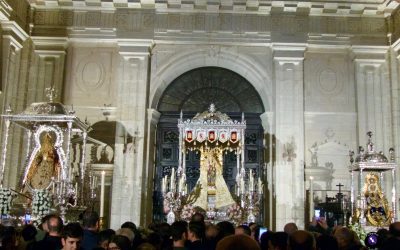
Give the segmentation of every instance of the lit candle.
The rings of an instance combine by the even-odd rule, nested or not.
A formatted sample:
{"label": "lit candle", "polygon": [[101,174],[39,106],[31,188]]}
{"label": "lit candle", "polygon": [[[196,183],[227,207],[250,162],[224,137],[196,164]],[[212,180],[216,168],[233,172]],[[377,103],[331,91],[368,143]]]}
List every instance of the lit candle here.
{"label": "lit candle", "polygon": [[104,196],[105,180],[105,171],[102,171],[101,176],[101,184],[100,201],[100,217],[103,217],[104,215]]}

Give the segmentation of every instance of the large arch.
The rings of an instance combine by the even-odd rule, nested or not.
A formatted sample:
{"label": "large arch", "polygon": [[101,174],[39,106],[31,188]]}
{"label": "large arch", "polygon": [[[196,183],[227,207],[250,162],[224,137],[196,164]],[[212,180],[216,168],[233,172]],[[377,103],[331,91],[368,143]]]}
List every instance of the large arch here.
{"label": "large arch", "polygon": [[[175,53],[171,56],[155,69],[151,78],[151,84],[149,97],[150,103],[150,108],[156,109],[161,97],[168,86],[171,83],[179,76],[193,69],[204,67],[218,67],[230,70],[238,74],[248,81],[255,89],[258,93],[264,106],[264,111],[271,111],[273,106],[272,89],[272,81],[267,72],[267,69],[254,59],[247,55],[239,53],[235,50],[226,49],[222,47],[202,47],[197,49],[190,49]],[[154,54],[157,54],[157,49],[153,48]]]}

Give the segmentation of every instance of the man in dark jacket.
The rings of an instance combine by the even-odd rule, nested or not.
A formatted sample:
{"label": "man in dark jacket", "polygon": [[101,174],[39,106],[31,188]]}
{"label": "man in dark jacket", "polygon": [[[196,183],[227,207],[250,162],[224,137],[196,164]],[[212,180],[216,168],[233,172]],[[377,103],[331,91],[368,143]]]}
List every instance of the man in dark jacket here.
{"label": "man in dark jacket", "polygon": [[96,247],[98,246],[99,238],[98,234],[99,226],[99,217],[96,211],[86,211],[83,215],[83,229],[84,227],[83,236],[83,240],[81,246],[83,250],[91,250]]}
{"label": "man in dark jacket", "polygon": [[61,218],[57,215],[53,215],[55,214],[49,216],[46,222],[46,227],[48,231],[48,232],[44,238],[44,239],[35,243],[33,249],[37,250],[46,249],[52,249],[56,250],[62,248],[61,239],[61,234],[63,227],[63,222]]}

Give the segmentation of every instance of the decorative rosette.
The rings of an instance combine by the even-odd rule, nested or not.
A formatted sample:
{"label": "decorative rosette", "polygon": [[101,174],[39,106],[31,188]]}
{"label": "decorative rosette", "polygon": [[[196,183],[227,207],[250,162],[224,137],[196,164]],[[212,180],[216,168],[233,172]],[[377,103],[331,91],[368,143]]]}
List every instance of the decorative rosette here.
{"label": "decorative rosette", "polygon": [[180,216],[181,220],[190,221],[192,217],[196,212],[195,208],[190,204],[187,204],[183,206]]}
{"label": "decorative rosette", "polygon": [[235,203],[228,207],[226,211],[226,216],[227,214],[228,218],[237,222],[239,222],[242,218],[242,210],[240,206]]}
{"label": "decorative rosette", "polygon": [[12,197],[12,193],[10,189],[6,188],[0,188],[0,214],[3,215],[9,214],[11,206]]}
{"label": "decorative rosette", "polygon": [[46,190],[39,190],[34,192],[33,200],[32,205],[32,213],[36,216],[41,218],[42,217],[50,213],[51,201],[52,203],[51,194]]}

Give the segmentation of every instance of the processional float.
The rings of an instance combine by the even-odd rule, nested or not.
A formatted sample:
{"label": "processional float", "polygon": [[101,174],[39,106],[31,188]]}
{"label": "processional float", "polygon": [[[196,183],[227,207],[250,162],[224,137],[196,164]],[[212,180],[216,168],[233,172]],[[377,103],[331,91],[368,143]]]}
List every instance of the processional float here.
{"label": "processional float", "polygon": [[[60,103],[53,101],[54,95],[54,88],[46,89],[49,102],[45,102],[33,103],[20,114],[12,114],[12,110],[8,108],[2,118],[4,122],[4,127],[2,157],[0,169],[0,197],[7,197],[7,203],[6,199],[0,200],[0,211],[2,215],[7,215],[10,211],[12,193],[20,193],[32,201],[31,206],[31,210],[32,220],[36,220],[49,213],[51,208],[57,208],[60,215],[64,221],[68,209],[72,207],[76,208],[79,207],[83,208],[84,202],[83,191],[85,180],[85,152],[87,137],[90,127],[87,123],[83,122],[76,116],[74,111],[69,111]],[[27,137],[25,146],[26,154],[26,162],[21,181],[21,190],[15,190],[4,186],[4,178],[7,153],[7,149],[10,130],[12,123],[24,129]],[[70,159],[71,147],[71,141],[73,135],[82,137],[82,150],[80,157],[79,170],[73,170]]]}
{"label": "processional float", "polygon": [[[350,150],[351,174],[351,213],[352,211],[351,223],[359,225],[364,231],[377,231],[378,228],[387,227],[393,222],[397,220],[396,215],[396,172],[397,164],[395,163],[394,148],[389,149],[389,159],[381,152],[377,152],[371,138],[373,132],[367,132],[368,138],[367,148],[360,146],[356,156],[354,159],[354,152]],[[386,199],[388,193],[390,198]]]}
{"label": "processional float", "polygon": [[[255,222],[258,214],[263,191],[263,186],[260,175],[257,179],[253,170],[245,171],[244,153],[245,149],[245,136],[246,122],[242,114],[242,121],[234,121],[228,116],[216,110],[212,103],[209,110],[196,115],[193,119],[183,120],[182,112],[178,121],[179,135],[179,161],[177,169],[173,168],[169,176],[164,176],[162,180],[162,190],[164,201],[164,211],[167,211],[167,222],[171,224],[176,220],[189,220],[193,213],[203,211],[207,220],[214,222],[225,220],[229,220],[235,223]],[[200,154],[200,176],[193,190],[189,191],[186,182],[186,153],[190,150]],[[237,155],[235,192],[230,191],[223,177],[223,154],[228,151],[233,152]]]}

